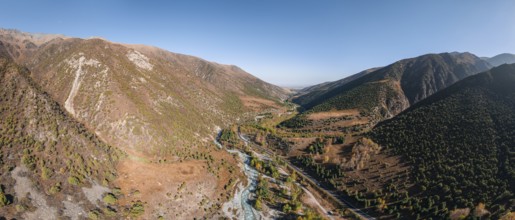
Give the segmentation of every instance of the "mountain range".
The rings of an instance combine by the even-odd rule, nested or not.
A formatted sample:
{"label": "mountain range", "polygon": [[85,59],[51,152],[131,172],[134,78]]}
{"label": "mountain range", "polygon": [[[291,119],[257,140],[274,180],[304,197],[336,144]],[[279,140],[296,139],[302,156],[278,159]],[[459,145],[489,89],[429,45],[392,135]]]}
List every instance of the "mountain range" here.
{"label": "mountain range", "polygon": [[[281,151],[290,166],[308,166],[303,169],[322,183],[309,186],[317,188],[329,186],[366,212],[385,219],[450,218],[461,215],[482,218],[499,218],[514,208],[515,162],[515,63],[515,54],[502,54],[489,58],[458,52],[431,54],[400,60],[387,66],[368,69],[343,79],[311,86],[294,92],[265,82],[234,65],[226,65],[149,46],[117,43],[98,38],[83,39],[51,34],[31,34],[13,30],[0,29],[0,163],[0,217],[20,219],[36,219],[40,217],[80,219],[84,217],[102,219],[136,218],[151,219],[174,215],[176,219],[193,218],[225,218],[225,206],[250,179],[244,177],[237,157],[220,149],[216,137],[220,135],[236,144],[254,141],[262,147]],[[260,178],[260,194],[268,195],[264,178]],[[287,99],[300,106],[298,115]],[[278,170],[267,161],[267,168],[279,175]],[[240,127],[249,134],[240,135]]]}
{"label": "mountain range", "polygon": [[[332,95],[325,93],[330,93],[330,91],[342,86],[352,81],[377,70],[382,69],[382,67],[377,67],[375,68],[371,68],[333,82],[327,82],[310,86],[304,88],[299,90],[293,99],[296,103],[302,106],[310,107],[316,104],[316,98],[322,98],[326,94],[327,98]],[[491,57],[477,57],[489,63],[491,67],[495,67],[504,64],[510,64],[515,63],[515,54],[504,53]],[[476,56],[468,53],[453,52],[448,54],[458,57],[467,55]],[[488,69],[489,65],[483,63],[480,65],[485,65]],[[479,69],[485,69],[484,67]],[[425,56],[430,56],[429,54]]]}
{"label": "mountain range", "polygon": [[[294,102],[301,104],[304,108],[315,111],[322,111],[334,109],[339,110],[357,108],[363,111],[372,111],[379,108],[379,113],[384,117],[391,117],[399,113],[410,105],[415,103],[444,88],[466,77],[488,69],[492,67],[488,62],[484,61],[472,54],[468,53],[443,53],[441,54],[430,54],[399,61],[382,68],[367,70],[349,78],[346,83],[336,83],[336,85],[326,91],[319,91],[323,89],[316,89],[304,95],[293,99]],[[367,103],[365,99],[375,99],[374,104]],[[359,98],[359,96],[365,97],[367,98]],[[306,101],[307,98],[312,101]]]}

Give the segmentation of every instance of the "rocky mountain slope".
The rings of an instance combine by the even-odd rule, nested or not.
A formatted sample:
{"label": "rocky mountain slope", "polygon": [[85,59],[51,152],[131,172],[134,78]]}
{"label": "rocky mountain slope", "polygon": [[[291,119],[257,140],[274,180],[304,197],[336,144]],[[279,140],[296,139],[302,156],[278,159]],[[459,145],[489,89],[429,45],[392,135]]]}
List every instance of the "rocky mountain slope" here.
{"label": "rocky mountain slope", "polygon": [[[0,30],[0,54],[11,57],[13,61],[29,70],[25,75],[51,100],[55,100],[67,116],[84,124],[80,131],[91,131],[100,140],[127,153],[127,157],[114,165],[107,164],[103,168],[93,167],[87,172],[102,173],[106,168],[119,174],[115,177],[111,175],[105,180],[116,187],[111,198],[107,198],[111,207],[116,209],[114,214],[104,204],[91,212],[103,219],[112,216],[129,218],[156,219],[164,216],[178,219],[195,218],[213,218],[226,216],[220,208],[232,198],[236,187],[244,187],[246,180],[237,166],[238,160],[227,152],[217,148],[213,142],[220,128],[236,122],[254,118],[258,113],[278,111],[289,92],[279,87],[266,83],[235,66],[218,64],[190,56],[172,53],[158,48],[140,45],[124,45],[96,38],[86,39],[72,38],[55,35],[36,35],[10,30]],[[87,182],[91,177],[77,174],[72,181]],[[71,200],[78,204],[86,204],[83,197]],[[73,155],[63,155],[64,160],[78,158]],[[57,206],[58,216],[66,209]],[[93,206],[84,206],[87,212]],[[102,189],[93,184],[95,190]],[[244,210],[230,210],[234,213]],[[34,129],[38,130],[39,123]],[[11,150],[22,149],[18,147]]]}
{"label": "rocky mountain slope", "polygon": [[503,65],[488,71],[465,79],[441,91],[418,103],[399,115],[378,125],[369,135],[375,142],[388,149],[392,154],[401,156],[411,167],[411,173],[405,181],[415,183],[404,196],[394,188],[393,193],[382,198],[390,202],[399,202],[389,205],[389,209],[395,209],[408,219],[418,216],[424,218],[444,218],[455,212],[475,210],[471,215],[498,218],[514,208],[515,164],[515,84],[515,65]]}
{"label": "rocky mountain slope", "polygon": [[413,58],[402,60],[364,75],[358,78],[334,88],[320,95],[315,91],[315,95],[306,94],[292,101],[302,104],[308,111],[298,117],[315,112],[339,111],[358,110],[362,116],[368,117],[373,124],[385,118],[389,118],[396,115],[411,105],[464,78],[485,70],[489,69],[492,65],[469,53],[444,53],[440,54],[429,54]]}
{"label": "rocky mountain slope", "polygon": [[6,52],[9,57],[18,62],[28,59],[41,45],[53,40],[58,39],[66,39],[67,37],[63,35],[49,34],[31,34],[22,32],[17,30],[9,29],[4,29],[0,28],[0,40],[4,46]]}
{"label": "rocky mountain slope", "polygon": [[[124,149],[179,156],[182,148],[190,148],[212,142],[212,137],[218,128],[238,120],[243,120],[254,112],[274,108],[280,100],[285,99],[288,91],[264,82],[235,66],[223,65],[206,61],[195,57],[173,53],[152,47],[137,45],[126,45],[114,43],[99,39],[85,39],[54,37],[50,36],[38,41],[29,34],[11,31],[7,35],[5,29],[0,40],[14,49],[10,54],[26,54],[19,57],[18,62],[26,65],[33,72],[32,77],[56,100],[77,119],[85,124],[109,143]],[[31,45],[27,47],[18,46],[20,44]]]}
{"label": "rocky mountain slope", "polygon": [[99,216],[108,213],[113,216],[120,216],[121,209],[117,205],[105,203],[102,198],[112,191],[114,181],[117,175],[115,167],[119,158],[125,156],[122,152],[105,144],[94,134],[90,132],[81,124],[77,122],[63,109],[30,78],[28,70],[17,65],[11,58],[6,56],[8,48],[0,44],[0,119],[0,165],[2,169],[0,173],[0,218],[13,219],[37,219],[42,217],[52,219],[63,217],[74,219],[82,218],[90,214]]}

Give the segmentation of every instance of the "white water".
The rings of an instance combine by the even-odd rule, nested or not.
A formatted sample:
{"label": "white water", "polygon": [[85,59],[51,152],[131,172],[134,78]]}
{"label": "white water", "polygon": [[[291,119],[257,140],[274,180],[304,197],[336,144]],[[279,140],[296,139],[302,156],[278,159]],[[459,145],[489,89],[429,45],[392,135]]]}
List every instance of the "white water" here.
{"label": "white water", "polygon": [[241,193],[239,200],[241,204],[241,209],[243,210],[244,218],[246,220],[250,220],[257,219],[258,213],[252,206],[250,202],[250,193],[256,189],[258,176],[258,171],[250,166],[250,156],[241,152],[237,150],[226,150],[230,153],[234,153],[237,154],[244,165],[243,170],[247,178],[248,183]]}
{"label": "white water", "polygon": [[[243,165],[244,166],[240,166],[247,178],[248,182],[247,186],[245,188],[240,184],[232,200],[225,203],[223,209],[225,214],[230,218],[234,217],[238,219],[252,220],[255,219],[269,219],[262,216],[262,214],[253,208],[250,199],[250,193],[256,189],[259,173],[250,164],[250,156],[240,151],[235,149],[231,150],[226,149],[229,153],[238,155]],[[312,193],[307,189],[303,187],[297,183],[303,190],[307,195],[322,212],[323,213],[327,213],[327,210],[323,207]],[[253,151],[252,153],[262,160],[269,160],[271,159],[264,155]],[[239,138],[243,140],[246,146],[248,145],[249,141],[246,137],[238,132]],[[235,217],[234,214],[228,211],[230,206],[233,209],[243,210],[243,212],[238,212]],[[218,148],[222,149],[223,147],[216,139],[214,142]],[[331,216],[327,216],[330,220],[335,219]],[[288,175],[284,170],[280,169],[284,173]],[[273,181],[275,181],[275,179],[268,177]]]}
{"label": "white water", "polygon": [[[258,211],[254,209],[252,205],[250,199],[250,193],[256,189],[258,177],[259,175],[257,170],[250,166],[250,156],[238,150],[232,150],[226,149],[229,153],[233,154],[237,154],[241,162],[240,167],[244,173],[247,178],[247,186],[243,187],[240,183],[234,197],[231,201],[226,202],[223,206],[224,213],[230,218],[235,217],[238,219],[252,220],[260,218],[261,216]],[[217,147],[221,149],[224,147],[215,138],[214,142]],[[228,210],[231,209],[241,210],[244,212],[236,212],[236,216]]]}

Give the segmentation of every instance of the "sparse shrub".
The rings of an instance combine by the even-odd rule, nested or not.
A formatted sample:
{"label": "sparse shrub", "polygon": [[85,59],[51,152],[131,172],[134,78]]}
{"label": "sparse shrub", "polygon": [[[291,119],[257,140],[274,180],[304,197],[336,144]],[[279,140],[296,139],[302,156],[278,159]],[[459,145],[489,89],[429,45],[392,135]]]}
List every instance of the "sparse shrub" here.
{"label": "sparse shrub", "polygon": [[16,211],[19,212],[23,212],[27,210],[27,207],[24,205],[17,204],[15,207]]}
{"label": "sparse shrub", "polygon": [[117,202],[117,198],[112,193],[108,193],[103,197],[103,201],[107,204],[111,205],[116,203]]}
{"label": "sparse shrub", "polygon": [[134,203],[130,209],[129,214],[130,216],[134,217],[138,217],[144,213],[144,206],[142,202],[140,201],[138,201]]}
{"label": "sparse shrub", "polygon": [[58,183],[56,184],[49,189],[49,194],[52,195],[53,195],[61,191],[61,185],[62,184]]}
{"label": "sparse shrub", "polygon": [[122,195],[122,191],[121,190],[119,187],[115,187],[112,191],[113,194],[117,196],[118,196]]}
{"label": "sparse shrub", "polygon": [[285,213],[288,213],[286,214],[290,213],[292,209],[290,205],[288,204],[284,204],[286,205],[283,205],[282,211]]}
{"label": "sparse shrub", "polygon": [[1,188],[0,189],[0,207],[3,207],[10,204],[10,202]]}
{"label": "sparse shrub", "polygon": [[81,183],[79,179],[78,178],[74,176],[70,176],[69,178],[68,176],[68,183],[72,185],[79,185]]}
{"label": "sparse shrub", "polygon": [[260,210],[262,209],[262,203],[260,198],[258,197],[255,202],[254,204],[254,208],[259,211]]}
{"label": "sparse shrub", "polygon": [[52,170],[46,167],[42,167],[41,170],[41,177],[44,181],[45,180],[49,179],[52,175]]}
{"label": "sparse shrub", "polygon": [[34,170],[36,167],[36,163],[35,159],[33,155],[30,155],[30,151],[24,151],[24,154],[21,159],[23,164],[27,166],[30,170]]}
{"label": "sparse shrub", "polygon": [[107,208],[103,209],[103,213],[108,217],[112,217],[116,216],[117,211],[114,209],[110,207],[105,207]]}
{"label": "sparse shrub", "polygon": [[96,220],[99,219],[99,214],[98,212],[94,210],[95,211],[90,211],[88,214],[88,218],[92,220]]}

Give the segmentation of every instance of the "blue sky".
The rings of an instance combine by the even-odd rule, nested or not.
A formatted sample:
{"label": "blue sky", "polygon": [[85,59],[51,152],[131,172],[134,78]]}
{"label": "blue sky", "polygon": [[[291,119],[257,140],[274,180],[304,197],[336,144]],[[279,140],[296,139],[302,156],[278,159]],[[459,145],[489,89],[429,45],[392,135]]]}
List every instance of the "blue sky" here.
{"label": "blue sky", "polygon": [[402,0],[217,0],[147,1],[123,1],[95,0],[87,1],[67,0],[53,1],[3,0],[0,16],[0,27],[18,29],[25,32],[56,33],[77,37],[99,36],[117,42],[153,45],[170,51],[192,55],[220,63],[237,65],[249,72],[267,81],[284,86],[301,86],[339,79],[367,68],[386,65],[400,59],[428,53],[467,51],[483,56],[492,56],[503,52],[515,53],[515,1],[509,0]]}

